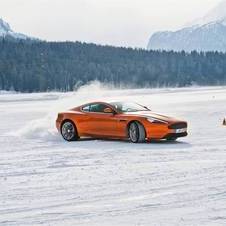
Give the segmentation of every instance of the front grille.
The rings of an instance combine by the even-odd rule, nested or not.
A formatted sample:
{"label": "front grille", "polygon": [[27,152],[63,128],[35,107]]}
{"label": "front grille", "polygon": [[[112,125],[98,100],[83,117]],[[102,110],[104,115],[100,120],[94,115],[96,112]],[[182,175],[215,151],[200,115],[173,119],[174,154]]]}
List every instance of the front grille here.
{"label": "front grille", "polygon": [[187,123],[185,122],[181,122],[179,123],[175,123],[169,126],[168,128],[171,129],[178,129],[187,128]]}

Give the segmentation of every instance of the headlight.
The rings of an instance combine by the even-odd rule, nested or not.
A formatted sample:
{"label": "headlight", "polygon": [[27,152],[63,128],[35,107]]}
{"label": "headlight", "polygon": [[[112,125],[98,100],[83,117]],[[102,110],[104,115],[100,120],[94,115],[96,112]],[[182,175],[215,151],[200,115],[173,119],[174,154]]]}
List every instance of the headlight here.
{"label": "headlight", "polygon": [[169,123],[163,120],[157,119],[155,118],[149,117],[147,118],[146,118],[149,122],[159,124],[167,124]]}

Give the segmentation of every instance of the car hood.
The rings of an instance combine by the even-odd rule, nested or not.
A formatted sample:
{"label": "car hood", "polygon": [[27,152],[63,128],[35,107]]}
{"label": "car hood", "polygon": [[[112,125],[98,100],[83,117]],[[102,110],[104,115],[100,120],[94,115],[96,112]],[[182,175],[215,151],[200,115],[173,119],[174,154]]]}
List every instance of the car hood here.
{"label": "car hood", "polygon": [[133,116],[142,117],[151,117],[153,118],[162,120],[168,122],[168,123],[177,122],[178,120],[172,117],[166,116],[155,112],[149,111],[142,111],[138,112],[128,112],[124,114]]}

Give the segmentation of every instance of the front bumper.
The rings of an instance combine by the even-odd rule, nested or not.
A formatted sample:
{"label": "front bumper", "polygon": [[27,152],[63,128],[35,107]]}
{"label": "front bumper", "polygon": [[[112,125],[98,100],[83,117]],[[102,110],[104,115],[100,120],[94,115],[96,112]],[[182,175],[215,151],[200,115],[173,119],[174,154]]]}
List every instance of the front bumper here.
{"label": "front bumper", "polygon": [[163,137],[162,139],[169,139],[176,138],[185,137],[189,134],[186,132],[182,133],[170,133]]}

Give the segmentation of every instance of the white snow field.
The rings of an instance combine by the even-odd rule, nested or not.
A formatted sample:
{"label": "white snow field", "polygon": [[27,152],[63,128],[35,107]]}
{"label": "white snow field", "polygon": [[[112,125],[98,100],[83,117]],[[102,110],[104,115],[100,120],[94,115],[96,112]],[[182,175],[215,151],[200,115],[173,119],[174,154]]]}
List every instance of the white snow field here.
{"label": "white snow field", "polygon": [[[120,90],[110,90],[97,84],[93,84],[82,88],[75,93],[66,93],[12,94],[6,93],[0,94],[0,226],[34,225],[69,226],[75,225],[94,226],[135,226],[164,225],[168,226],[185,225],[226,225],[226,127],[221,126],[223,119],[226,115],[226,87],[207,88]],[[158,142],[139,144],[133,144],[127,141],[93,140],[89,139],[70,143],[65,142],[57,132],[55,128],[55,121],[58,111],[65,110],[91,100],[109,100],[107,99],[126,100],[132,100],[149,106],[152,110],[182,119],[188,120],[189,126],[189,136],[174,142]]]}

